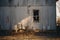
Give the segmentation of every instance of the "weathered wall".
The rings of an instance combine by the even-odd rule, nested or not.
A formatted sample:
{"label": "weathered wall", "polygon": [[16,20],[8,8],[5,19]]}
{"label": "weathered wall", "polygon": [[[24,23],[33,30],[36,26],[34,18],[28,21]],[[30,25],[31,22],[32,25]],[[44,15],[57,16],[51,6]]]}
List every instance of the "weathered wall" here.
{"label": "weathered wall", "polygon": [[[9,0],[7,0],[3,2],[3,0],[0,0],[0,13],[1,19],[0,24],[2,25],[2,29],[7,30],[14,28],[14,25],[18,24],[18,23],[22,21],[20,20],[23,20],[28,17],[31,16],[31,20],[29,21],[30,23],[29,24],[30,27],[28,28],[32,28],[32,26],[37,29],[44,30],[52,30],[56,29],[56,23],[55,19],[57,18],[55,18],[56,14],[55,16],[56,12],[56,6],[55,8],[56,4],[55,6],[55,0],[47,0],[49,1],[43,0],[27,0],[29,1],[25,0],[24,1],[22,0],[12,0],[9,4]],[[32,20],[33,15],[32,17],[33,11],[32,10],[34,9],[38,9],[39,11],[39,16],[40,14],[39,19],[40,19],[38,23],[34,23],[36,22],[32,23],[33,18]],[[29,9],[29,14],[28,12]],[[30,7],[29,8],[29,6],[30,6]],[[31,21],[32,22],[30,22],[30,21]],[[31,26],[31,24],[32,24],[32,25]]]}
{"label": "weathered wall", "polygon": [[42,31],[42,29],[44,30],[48,30],[52,29],[50,30],[54,29],[52,30],[56,29],[55,25],[56,27],[56,16],[55,12],[56,14],[55,10],[56,12],[55,6],[32,6],[28,9],[30,10],[29,15],[31,15],[33,18],[33,11],[34,9],[38,9],[39,11],[39,22],[35,23],[34,21],[33,26],[34,27],[37,29],[41,29]]}

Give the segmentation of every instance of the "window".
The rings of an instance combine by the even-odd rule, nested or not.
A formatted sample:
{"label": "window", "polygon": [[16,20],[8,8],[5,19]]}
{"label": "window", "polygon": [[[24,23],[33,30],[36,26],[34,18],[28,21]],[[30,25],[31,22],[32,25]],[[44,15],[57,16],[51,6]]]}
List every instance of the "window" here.
{"label": "window", "polygon": [[39,22],[39,10],[33,10],[33,19],[35,22]]}

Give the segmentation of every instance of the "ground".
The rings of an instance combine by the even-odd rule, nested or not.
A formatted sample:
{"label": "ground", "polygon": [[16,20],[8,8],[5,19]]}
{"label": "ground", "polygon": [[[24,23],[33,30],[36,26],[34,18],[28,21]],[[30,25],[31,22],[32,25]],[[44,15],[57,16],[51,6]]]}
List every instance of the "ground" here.
{"label": "ground", "polygon": [[29,35],[30,36],[22,35],[19,35],[15,36],[4,36],[2,37],[1,35],[0,40],[60,40],[60,38],[55,38],[43,36],[39,36]]}
{"label": "ground", "polygon": [[60,35],[59,37],[60,33],[59,35],[60,31],[59,33],[55,32],[30,32],[32,33],[28,32],[24,32],[22,33],[15,33],[10,35],[6,35],[0,36],[0,40],[60,40]]}

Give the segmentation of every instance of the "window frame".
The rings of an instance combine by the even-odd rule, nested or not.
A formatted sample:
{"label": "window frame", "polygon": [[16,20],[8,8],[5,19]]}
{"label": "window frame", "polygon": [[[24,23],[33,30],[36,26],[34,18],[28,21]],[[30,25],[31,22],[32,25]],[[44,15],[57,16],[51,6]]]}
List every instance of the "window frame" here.
{"label": "window frame", "polygon": [[[39,10],[38,9],[35,9],[33,10],[33,20],[34,22],[39,22]],[[37,15],[36,13],[38,13]],[[35,12],[37,12],[35,13]],[[34,14],[35,13],[35,14]]]}

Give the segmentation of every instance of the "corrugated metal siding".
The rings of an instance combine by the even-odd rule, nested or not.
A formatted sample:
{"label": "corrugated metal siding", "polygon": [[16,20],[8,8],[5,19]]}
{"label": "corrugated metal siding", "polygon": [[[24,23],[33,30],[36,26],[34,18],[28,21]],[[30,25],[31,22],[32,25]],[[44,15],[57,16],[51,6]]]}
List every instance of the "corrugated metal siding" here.
{"label": "corrugated metal siding", "polygon": [[[33,23],[31,22],[33,19],[30,20],[29,25],[30,27],[29,28],[32,28],[32,26],[37,29],[40,29],[40,30],[53,30],[56,29],[56,26],[55,26],[56,24],[55,24],[55,16],[56,16],[55,14],[56,14],[55,8],[57,8],[55,7],[55,0],[53,1],[52,0],[49,0],[47,1],[47,4],[47,5],[45,0],[12,0],[11,4],[9,4],[8,0],[6,0],[6,3],[1,0],[0,1],[1,4],[0,4],[0,6],[2,6],[2,7],[0,7],[0,13],[1,15],[0,16],[1,16],[1,21],[0,21],[1,23],[0,23],[2,25],[2,28],[3,30],[9,30],[9,29],[13,29],[14,28],[14,25],[18,24],[19,22],[21,22],[21,20],[24,20],[26,18],[30,16],[33,18],[33,9],[38,9],[39,10],[39,14],[40,16],[39,17],[40,20],[39,21],[38,23],[33,22]],[[10,22],[6,23],[6,21],[5,22],[7,15],[9,18],[8,18]],[[13,7],[9,7],[9,5]],[[52,1],[52,4],[51,4],[51,1]],[[29,5],[31,6],[29,7]],[[39,5],[38,7],[37,5]],[[32,25],[30,25],[32,23]],[[34,6],[34,5],[36,5]],[[42,5],[44,5],[42,6]],[[30,11],[28,12],[28,11]],[[2,2],[2,3],[1,3]],[[48,4],[48,5],[47,4]],[[50,4],[50,5],[49,4]],[[53,4],[53,5],[52,5]],[[3,5],[3,6],[2,5]],[[7,6],[6,5],[7,5]],[[6,7],[5,6],[6,6]]]}
{"label": "corrugated metal siding", "polygon": [[23,6],[34,5],[32,6],[37,5],[41,5],[39,6],[44,5],[55,5],[56,1],[54,0],[11,0],[9,3],[9,0],[0,0],[0,6],[10,6],[8,5],[13,6]]}
{"label": "corrugated metal siding", "polygon": [[39,20],[40,18],[39,23],[35,23],[34,21],[33,25],[34,23],[33,27],[40,29],[47,30],[51,30],[49,29],[53,30],[57,28],[55,27],[56,25],[56,13],[55,15],[56,11],[55,6],[31,6],[30,9],[30,15],[33,16],[33,11],[34,9],[38,9],[39,11]]}

